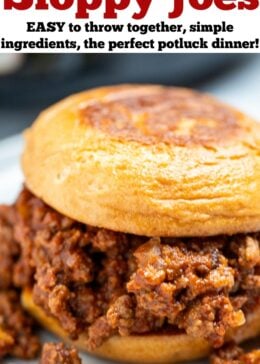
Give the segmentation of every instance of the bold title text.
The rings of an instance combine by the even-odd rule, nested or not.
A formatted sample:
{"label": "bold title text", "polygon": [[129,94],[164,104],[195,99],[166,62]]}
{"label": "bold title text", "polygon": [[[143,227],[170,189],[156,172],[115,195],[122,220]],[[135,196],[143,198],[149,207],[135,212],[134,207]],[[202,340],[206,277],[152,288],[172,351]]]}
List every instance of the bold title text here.
{"label": "bold title text", "polygon": [[[113,19],[117,18],[120,12],[126,9],[134,2],[138,9],[132,14],[132,18],[137,20],[142,19],[146,16],[151,6],[153,0],[4,0],[4,10],[13,10],[24,11],[29,9],[42,10],[47,10],[51,8],[58,10],[64,11],[76,6],[75,18],[80,19],[86,19],[90,17],[92,12],[98,9],[105,4],[104,19]],[[259,6],[259,0],[178,0],[169,0],[169,4],[172,3],[171,8],[169,8],[168,19],[174,19],[181,16],[187,3],[194,9],[200,11],[206,10],[213,6],[220,10],[226,11],[230,11],[235,9],[240,10],[256,10]]]}

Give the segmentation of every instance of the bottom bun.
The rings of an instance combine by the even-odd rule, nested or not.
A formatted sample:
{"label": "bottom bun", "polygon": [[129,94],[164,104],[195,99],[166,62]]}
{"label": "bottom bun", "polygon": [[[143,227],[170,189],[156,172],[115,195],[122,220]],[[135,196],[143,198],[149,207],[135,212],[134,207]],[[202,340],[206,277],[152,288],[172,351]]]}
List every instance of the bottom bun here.
{"label": "bottom bun", "polygon": [[[120,362],[137,363],[173,363],[203,358],[209,354],[211,349],[207,341],[200,338],[189,336],[185,334],[152,334],[150,335],[129,336],[125,337],[115,336],[109,339],[103,345],[89,353],[98,357],[115,360]],[[24,290],[22,297],[22,303],[24,307],[42,326],[63,339],[66,343],[71,343],[82,351],[88,351],[86,347],[87,335],[83,334],[75,341],[71,341],[68,337],[68,335],[54,318],[47,316],[43,310],[33,302],[31,290]],[[248,316],[246,324],[228,333],[227,340],[232,339],[238,343],[247,339],[255,337],[260,334],[260,307]]]}

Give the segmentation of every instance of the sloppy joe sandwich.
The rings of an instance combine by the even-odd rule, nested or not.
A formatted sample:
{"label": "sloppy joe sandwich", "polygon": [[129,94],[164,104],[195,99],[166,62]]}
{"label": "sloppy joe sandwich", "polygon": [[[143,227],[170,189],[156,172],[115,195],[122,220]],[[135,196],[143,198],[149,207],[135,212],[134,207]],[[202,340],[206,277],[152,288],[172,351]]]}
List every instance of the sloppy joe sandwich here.
{"label": "sloppy joe sandwich", "polygon": [[125,85],[95,89],[71,96],[43,112],[25,135],[25,147],[22,158],[25,186],[14,206],[16,217],[14,235],[21,248],[21,256],[16,264],[17,283],[23,290],[23,305],[44,326],[80,348],[102,357],[128,362],[165,363],[189,360],[206,356],[214,348],[219,348],[230,340],[240,342],[258,335],[260,331],[260,200],[260,125],[239,111],[224,104],[207,95],[186,89],[145,85]]}

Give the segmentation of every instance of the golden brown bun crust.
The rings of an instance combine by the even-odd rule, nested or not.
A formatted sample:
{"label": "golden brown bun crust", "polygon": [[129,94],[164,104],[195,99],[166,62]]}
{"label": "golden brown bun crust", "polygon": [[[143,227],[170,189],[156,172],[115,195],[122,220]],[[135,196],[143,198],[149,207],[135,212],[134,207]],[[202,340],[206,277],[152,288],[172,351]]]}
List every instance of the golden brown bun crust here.
{"label": "golden brown bun crust", "polygon": [[72,96],[48,109],[40,115],[33,126],[26,134],[26,143],[22,164],[28,188],[59,212],[86,224],[134,234],[152,236],[201,236],[260,231],[260,206],[259,202],[260,180],[260,125],[239,112],[206,95],[185,89],[154,86],[126,85],[96,89]]}
{"label": "golden brown bun crust", "polygon": [[[116,360],[131,363],[156,363],[160,364],[167,363],[174,363],[202,358],[208,355],[210,351],[210,347],[206,341],[202,339],[193,337],[183,334],[175,335],[155,335],[133,336],[124,337],[114,336],[107,341],[100,347],[90,354],[93,354],[108,359]],[[34,304],[30,290],[25,290],[22,295],[22,304],[27,311],[38,320],[40,324],[47,329],[62,338],[64,341],[69,342],[68,336],[59,325],[56,320],[46,315],[42,309]],[[229,333],[228,338],[240,342],[257,336],[260,332],[260,308],[247,317],[247,323],[239,328]],[[87,351],[86,346],[86,336],[82,335],[77,341],[73,341],[73,345],[77,346],[80,350]]]}

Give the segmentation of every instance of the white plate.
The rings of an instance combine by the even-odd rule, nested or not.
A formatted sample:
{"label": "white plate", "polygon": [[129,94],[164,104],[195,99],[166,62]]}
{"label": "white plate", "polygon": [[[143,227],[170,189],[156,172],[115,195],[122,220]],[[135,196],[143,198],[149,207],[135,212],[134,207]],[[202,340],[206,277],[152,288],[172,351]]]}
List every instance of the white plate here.
{"label": "white plate", "polygon": [[[23,183],[23,179],[21,171],[19,165],[19,161],[22,149],[23,142],[21,136],[14,136],[0,143],[0,203],[12,203],[15,199],[19,192]],[[81,358],[83,359],[83,363],[90,364],[104,364],[109,362],[106,362],[89,356],[85,354],[81,354]],[[6,364],[23,364],[28,363],[28,361],[7,358],[4,362]],[[43,341],[53,341],[57,340],[51,335],[43,331],[42,334]],[[34,364],[38,363],[37,359],[29,362]],[[195,364],[205,364],[206,362],[199,361]]]}

